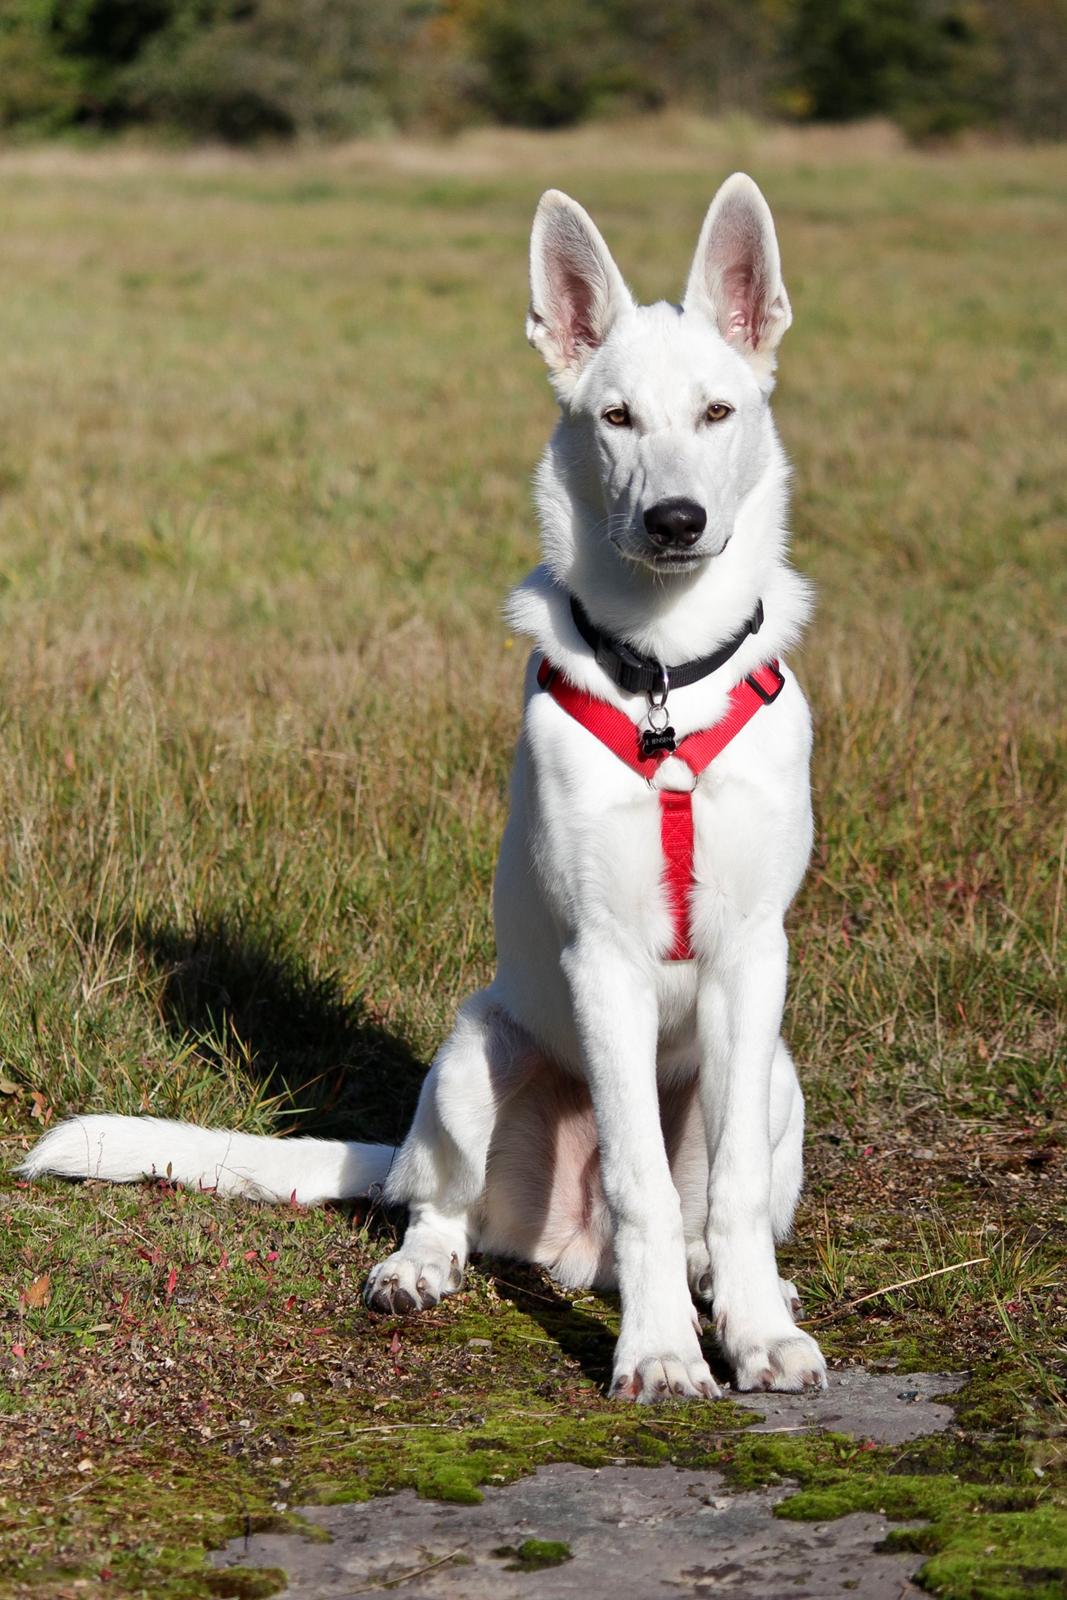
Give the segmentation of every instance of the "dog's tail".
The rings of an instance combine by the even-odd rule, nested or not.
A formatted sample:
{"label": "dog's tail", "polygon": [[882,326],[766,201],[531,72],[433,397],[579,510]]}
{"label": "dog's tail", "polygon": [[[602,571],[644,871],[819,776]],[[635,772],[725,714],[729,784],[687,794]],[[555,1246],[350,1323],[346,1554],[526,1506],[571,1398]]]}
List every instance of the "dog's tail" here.
{"label": "dog's tail", "polygon": [[363,1196],[386,1180],[395,1152],[392,1146],[303,1138],[283,1139],[201,1128],[191,1124],[146,1117],[93,1115],[73,1117],[60,1123],[37,1142],[18,1170],[24,1178],[51,1174],[71,1179],[96,1179],[118,1183],[134,1182],[153,1176],[184,1187],[228,1195],[243,1195],[263,1201],[315,1205],[331,1200]]}

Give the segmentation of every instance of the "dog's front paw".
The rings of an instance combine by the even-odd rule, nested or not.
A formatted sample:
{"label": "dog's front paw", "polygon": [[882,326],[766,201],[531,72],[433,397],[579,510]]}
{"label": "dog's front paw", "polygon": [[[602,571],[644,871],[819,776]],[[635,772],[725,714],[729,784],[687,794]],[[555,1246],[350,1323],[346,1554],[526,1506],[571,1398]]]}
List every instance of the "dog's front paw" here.
{"label": "dog's front paw", "polygon": [[798,1392],[809,1389],[824,1389],[828,1386],[825,1360],[816,1342],[806,1333],[795,1329],[788,1336],[746,1343],[728,1352],[735,1375],[735,1386],[738,1391],[761,1391]]}
{"label": "dog's front paw", "polygon": [[702,1356],[686,1356],[666,1354],[635,1358],[617,1354],[610,1392],[612,1398],[646,1404],[652,1404],[675,1399],[718,1399],[722,1394]]}
{"label": "dog's front paw", "polygon": [[403,1315],[433,1307],[445,1295],[455,1292],[462,1286],[463,1271],[457,1254],[442,1252],[439,1256],[426,1251],[410,1255],[401,1250],[374,1267],[368,1276],[364,1290],[364,1301],[369,1308],[378,1312]]}

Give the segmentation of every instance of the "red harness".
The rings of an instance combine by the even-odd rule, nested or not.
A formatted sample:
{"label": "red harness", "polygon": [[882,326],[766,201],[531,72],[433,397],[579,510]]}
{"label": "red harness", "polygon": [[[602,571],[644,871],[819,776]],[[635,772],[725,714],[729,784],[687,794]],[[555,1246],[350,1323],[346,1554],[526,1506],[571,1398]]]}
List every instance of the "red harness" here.
{"label": "red harness", "polygon": [[[641,730],[622,711],[574,685],[544,659],[538,670],[538,683],[568,713],[632,769],[651,783],[660,765],[672,755],[687,764],[696,779],[762,707],[775,700],[785,684],[777,659],[764,664],[732,688],[726,714],[710,728],[693,732],[679,742],[673,752],[660,750],[646,756],[641,749]],[[691,791],[659,790],[662,847],[665,864],[665,883],[672,914],[674,941],[667,960],[692,959],[689,894],[693,881],[693,829]]]}

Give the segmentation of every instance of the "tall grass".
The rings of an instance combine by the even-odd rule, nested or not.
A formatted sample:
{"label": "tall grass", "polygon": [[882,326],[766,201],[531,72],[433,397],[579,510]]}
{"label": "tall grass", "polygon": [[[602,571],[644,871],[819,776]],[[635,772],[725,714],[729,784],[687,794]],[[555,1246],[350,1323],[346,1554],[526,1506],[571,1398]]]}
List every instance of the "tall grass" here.
{"label": "tall grass", "polygon": [[677,294],[708,196],[734,164],[751,168],[774,205],[796,322],[783,347],[777,417],[795,467],[795,560],[818,583],[819,611],[798,664],[815,709],[818,840],[814,868],[792,918],[795,965],[789,1021],[817,1116],[859,1123],[930,1106],[961,1116],[1044,1112],[1062,1076],[1063,715],[1055,647],[1064,612],[1064,175],[1057,151],[891,156],[841,141],[762,139],[743,127],[562,137],[281,158],[8,155],[0,164],[5,250],[0,261],[0,955],[0,1031],[6,1128],[20,1140],[68,1108],[149,1109],[259,1128],[331,1124],[391,1138],[403,1130],[420,1070],[459,998],[490,971],[489,892],[524,653],[499,621],[500,598],[537,556],[527,479],[553,419],[549,392],[522,335],[526,233],[540,187],[562,183],[593,211],[642,297]]}

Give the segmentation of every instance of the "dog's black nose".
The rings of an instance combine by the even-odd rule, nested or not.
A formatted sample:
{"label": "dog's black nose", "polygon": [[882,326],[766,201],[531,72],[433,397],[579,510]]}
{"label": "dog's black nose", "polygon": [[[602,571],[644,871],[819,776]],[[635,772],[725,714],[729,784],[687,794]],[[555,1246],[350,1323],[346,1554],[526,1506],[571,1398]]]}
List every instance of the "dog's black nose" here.
{"label": "dog's black nose", "polygon": [[644,513],[645,528],[652,543],[661,549],[685,549],[695,544],[706,527],[706,510],[693,501],[683,497],[673,497],[662,500],[649,508]]}

